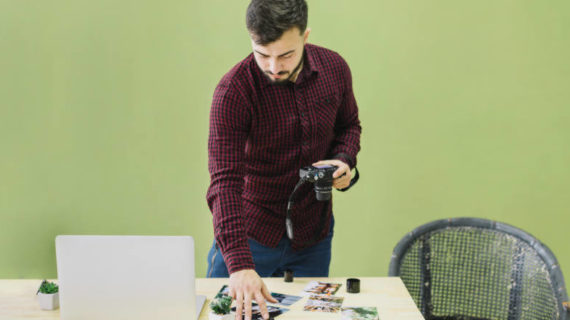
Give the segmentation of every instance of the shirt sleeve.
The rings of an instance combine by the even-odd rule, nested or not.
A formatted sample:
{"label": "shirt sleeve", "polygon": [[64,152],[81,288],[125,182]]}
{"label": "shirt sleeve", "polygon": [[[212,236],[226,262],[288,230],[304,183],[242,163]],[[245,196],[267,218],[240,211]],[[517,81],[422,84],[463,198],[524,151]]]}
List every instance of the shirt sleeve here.
{"label": "shirt sleeve", "polygon": [[344,91],[334,127],[335,137],[332,143],[331,154],[334,159],[338,159],[347,163],[351,168],[355,167],[357,162],[356,157],[360,149],[360,140],[361,130],[360,121],[358,115],[358,107],[353,93],[351,72],[346,62],[342,59],[342,83],[344,83]]}
{"label": "shirt sleeve", "polygon": [[217,243],[220,248],[230,274],[243,269],[254,269],[254,263],[248,243],[246,230],[242,214],[242,194],[244,186],[245,166],[245,145],[249,134],[251,118],[249,107],[240,92],[222,80],[215,90],[210,113],[210,124],[208,144],[208,165],[211,181],[207,194],[207,202],[213,216],[214,235]]}

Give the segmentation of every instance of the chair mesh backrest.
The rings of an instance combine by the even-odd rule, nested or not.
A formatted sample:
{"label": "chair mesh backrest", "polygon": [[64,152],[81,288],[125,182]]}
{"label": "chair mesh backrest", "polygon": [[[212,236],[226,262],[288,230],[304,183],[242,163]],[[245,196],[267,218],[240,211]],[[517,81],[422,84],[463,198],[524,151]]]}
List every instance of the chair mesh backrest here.
{"label": "chair mesh backrest", "polygon": [[[551,274],[553,267],[561,274],[556,265],[550,266],[536,249],[537,245],[544,246],[537,241],[530,243],[511,233],[489,227],[471,226],[460,223],[452,225],[446,220],[441,222],[441,228],[435,228],[433,223],[420,234],[407,237],[407,244],[397,246],[390,266],[390,276],[400,276],[418,307],[426,319],[503,319],[507,320],[554,319],[566,319],[560,308],[563,298],[557,284],[552,281]],[[489,221],[489,226],[497,226]],[[405,248],[401,253],[396,251]],[[563,289],[563,279],[560,280]]]}

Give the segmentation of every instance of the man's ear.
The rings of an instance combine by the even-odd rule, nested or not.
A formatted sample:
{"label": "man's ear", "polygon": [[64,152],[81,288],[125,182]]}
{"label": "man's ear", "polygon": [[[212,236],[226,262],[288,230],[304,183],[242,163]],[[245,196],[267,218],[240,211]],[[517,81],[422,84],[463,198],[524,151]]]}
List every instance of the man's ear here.
{"label": "man's ear", "polygon": [[306,44],[308,39],[309,33],[310,35],[311,28],[307,28],[305,31],[304,36],[304,44]]}

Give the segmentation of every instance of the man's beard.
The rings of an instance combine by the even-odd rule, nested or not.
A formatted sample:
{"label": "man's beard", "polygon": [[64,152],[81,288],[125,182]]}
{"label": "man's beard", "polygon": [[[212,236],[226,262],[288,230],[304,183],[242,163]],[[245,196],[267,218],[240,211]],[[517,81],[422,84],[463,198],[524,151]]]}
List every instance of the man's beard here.
{"label": "man's beard", "polygon": [[[291,78],[296,74],[303,64],[304,58],[304,51],[302,57],[300,60],[298,64],[289,75],[287,78],[283,79],[273,79],[268,72],[264,72],[265,75],[269,81],[272,85],[280,86],[284,86],[288,85],[292,83]],[[284,75],[288,73],[288,71],[281,71],[277,74],[280,75]]]}

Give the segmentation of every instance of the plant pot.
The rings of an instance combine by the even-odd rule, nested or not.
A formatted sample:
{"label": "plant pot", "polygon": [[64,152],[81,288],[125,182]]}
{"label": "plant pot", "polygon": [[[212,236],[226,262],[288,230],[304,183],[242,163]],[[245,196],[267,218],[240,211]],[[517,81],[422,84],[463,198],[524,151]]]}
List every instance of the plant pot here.
{"label": "plant pot", "polygon": [[54,310],[59,308],[59,293],[48,294],[44,294],[40,292],[41,293],[37,293],[37,299],[41,309],[44,310]]}
{"label": "plant pot", "polygon": [[232,311],[228,314],[222,314],[224,315],[217,314],[213,312],[210,312],[208,318],[210,320],[231,320],[235,319],[235,315]]}

